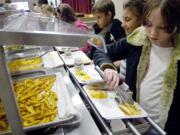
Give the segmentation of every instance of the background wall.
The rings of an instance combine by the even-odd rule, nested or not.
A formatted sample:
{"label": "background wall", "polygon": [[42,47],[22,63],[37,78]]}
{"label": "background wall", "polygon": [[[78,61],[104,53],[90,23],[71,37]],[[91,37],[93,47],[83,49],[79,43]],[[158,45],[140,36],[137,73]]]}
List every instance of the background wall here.
{"label": "background wall", "polygon": [[123,3],[127,0],[111,0],[113,1],[115,5],[116,15],[115,17],[121,20],[122,20],[122,11],[123,7],[122,9],[123,5]]}
{"label": "background wall", "polygon": [[[121,20],[122,20],[122,16],[121,18],[122,14],[122,8],[124,1],[127,1],[125,0],[111,0],[114,2],[116,11],[116,16],[115,17]],[[33,7],[32,3],[33,5],[33,3],[39,1],[37,0],[12,0],[13,2],[24,1],[28,1],[30,9],[34,8]],[[0,3],[4,1],[5,0],[0,0]],[[96,1],[98,0],[94,0]]]}
{"label": "background wall", "polygon": [[23,2],[27,1],[29,5],[30,10],[34,9],[33,8],[33,3],[35,3],[39,0],[12,0],[12,2]]}

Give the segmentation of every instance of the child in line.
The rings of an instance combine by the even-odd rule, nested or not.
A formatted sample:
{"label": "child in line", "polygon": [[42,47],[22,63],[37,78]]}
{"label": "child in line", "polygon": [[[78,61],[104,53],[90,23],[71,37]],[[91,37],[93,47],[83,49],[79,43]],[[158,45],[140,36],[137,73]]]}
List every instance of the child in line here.
{"label": "child in line", "polygon": [[45,4],[41,5],[40,9],[41,8],[40,12],[45,15],[49,16],[53,16],[54,11],[52,6]]}
{"label": "child in line", "polygon": [[[115,7],[113,2],[111,1],[113,0],[98,0],[93,7],[92,10],[93,15],[95,16],[96,22],[93,26],[94,32],[96,34],[98,34],[104,37],[105,43],[108,44],[116,41],[120,39],[121,38],[125,37],[125,33],[123,28],[121,26],[122,23],[117,19],[114,19],[115,13]],[[83,48],[81,48],[81,50],[90,55],[88,55],[91,59],[95,48],[93,48],[89,45],[88,45]]]}
{"label": "child in line", "polygon": [[179,134],[180,108],[179,110],[180,98],[180,33],[180,20],[179,22],[180,14],[180,2],[176,0],[147,0],[144,8],[143,17],[143,26],[137,29],[130,34],[127,39],[121,40],[111,45],[107,46],[108,54],[106,54],[98,50],[94,51],[94,60],[95,64],[100,66],[104,71],[104,80],[108,83],[110,88],[116,88],[119,84],[120,78],[112,63],[112,62],[116,60],[127,59],[127,64],[126,77],[125,81],[133,92],[133,98],[144,108],[151,118],[161,126],[170,135],[175,135]]}
{"label": "child in line", "polygon": [[[136,29],[136,28],[141,26],[142,22],[142,17],[144,5],[144,2],[141,0],[127,0],[123,5],[123,9],[122,16],[123,20],[122,21],[122,27],[124,28],[126,35],[127,36]],[[119,69],[120,67],[121,71],[120,69],[120,74],[123,80],[125,79],[126,71],[126,60],[120,60],[122,61],[118,61],[114,62],[114,65]]]}
{"label": "child in line", "polygon": [[46,0],[38,0],[37,4],[34,3],[33,5],[34,5],[33,11],[39,13],[41,12],[41,6],[44,5],[48,5],[48,1]]}
{"label": "child in line", "polygon": [[89,30],[87,24],[82,21],[78,20],[75,14],[75,12],[72,7],[68,4],[63,3],[59,5],[56,12],[56,17],[61,20],[65,22],[69,23],[76,26],[76,27],[81,29],[87,31]]}
{"label": "child in line", "polygon": [[117,19],[114,19],[115,13],[115,8],[114,3],[110,0],[98,0],[95,4],[92,9],[92,13],[93,13],[96,19],[96,24],[93,25],[94,30],[95,34],[99,34],[103,36],[105,40],[105,43],[108,44],[118,40],[119,39],[125,36],[124,30],[121,26],[122,23]]}
{"label": "child in line", "polygon": [[141,26],[142,22],[142,16],[144,7],[144,3],[143,0],[128,0],[123,4],[123,5],[122,19],[123,17],[122,26],[124,28],[126,35],[127,36],[136,29],[136,28]]}

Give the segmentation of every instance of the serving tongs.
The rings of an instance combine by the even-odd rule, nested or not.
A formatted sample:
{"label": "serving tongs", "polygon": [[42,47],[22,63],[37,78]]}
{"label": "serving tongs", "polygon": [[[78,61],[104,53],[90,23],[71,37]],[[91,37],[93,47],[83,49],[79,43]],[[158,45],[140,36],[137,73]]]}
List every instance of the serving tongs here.
{"label": "serving tongs", "polygon": [[[115,93],[116,94],[115,99],[118,104],[125,104],[126,103],[132,105],[134,104],[134,100],[133,100],[131,95],[130,94],[129,92],[128,94],[129,86],[128,85],[123,82],[123,83],[116,88],[114,89]],[[104,78],[104,74],[102,70],[97,66],[95,66],[95,68],[102,78]]]}
{"label": "serving tongs", "polygon": [[[123,104],[127,103],[131,105],[135,104],[134,103],[134,100],[133,100],[131,95],[127,92],[129,90],[129,86],[125,83],[123,83],[116,88],[114,90],[116,94],[116,95],[115,99],[118,104]],[[149,117],[145,118],[149,123],[153,127],[161,134],[159,135],[166,135],[167,133],[160,127]],[[135,128],[131,122],[127,119],[128,120],[124,120],[124,121],[131,131],[136,135],[140,135],[139,131]],[[102,70],[98,67],[100,66],[95,66],[95,68],[102,78],[104,78],[104,74]]]}

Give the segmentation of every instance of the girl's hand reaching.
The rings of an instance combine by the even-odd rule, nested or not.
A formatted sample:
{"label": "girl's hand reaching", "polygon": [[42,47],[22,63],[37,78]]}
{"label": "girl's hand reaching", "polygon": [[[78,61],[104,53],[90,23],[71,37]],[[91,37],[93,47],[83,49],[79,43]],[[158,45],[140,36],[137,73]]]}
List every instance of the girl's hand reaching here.
{"label": "girl's hand reaching", "polygon": [[119,84],[121,80],[119,74],[116,70],[110,69],[105,69],[104,72],[104,79],[108,85],[109,87],[109,89],[113,89],[117,87]]}

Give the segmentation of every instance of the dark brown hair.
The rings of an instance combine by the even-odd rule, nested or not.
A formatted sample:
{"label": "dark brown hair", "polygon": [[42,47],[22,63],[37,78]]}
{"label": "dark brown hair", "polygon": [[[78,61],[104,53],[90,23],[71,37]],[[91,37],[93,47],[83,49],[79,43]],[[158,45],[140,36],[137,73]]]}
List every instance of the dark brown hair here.
{"label": "dark brown hair", "polygon": [[38,0],[38,5],[40,6],[44,4],[48,4],[48,0]]}
{"label": "dark brown hair", "polygon": [[75,12],[72,7],[68,4],[63,4],[65,3],[61,4],[60,4],[57,10],[58,13],[62,20],[66,22],[71,23],[75,22],[77,19],[75,13]]}
{"label": "dark brown hair", "polygon": [[92,12],[93,14],[97,12],[108,14],[106,13],[111,12],[112,14],[111,20],[112,19],[113,19],[115,15],[115,7],[113,2],[111,1],[113,0],[98,0],[95,4],[92,9]]}
{"label": "dark brown hair", "polygon": [[134,13],[138,18],[141,17],[142,17],[143,13],[144,5],[144,1],[140,0],[130,0],[126,1],[123,5],[123,9],[128,9]]}
{"label": "dark brown hair", "polygon": [[11,3],[13,1],[9,0],[5,0],[5,3]]}
{"label": "dark brown hair", "polygon": [[148,0],[145,5],[143,15],[143,25],[146,25],[147,21],[147,19],[153,10],[157,8],[160,8],[161,13],[163,20],[164,21],[166,25],[166,29],[168,33],[172,33],[175,29],[179,34],[180,28],[180,20],[179,22],[180,14],[180,1],[178,0]]}

